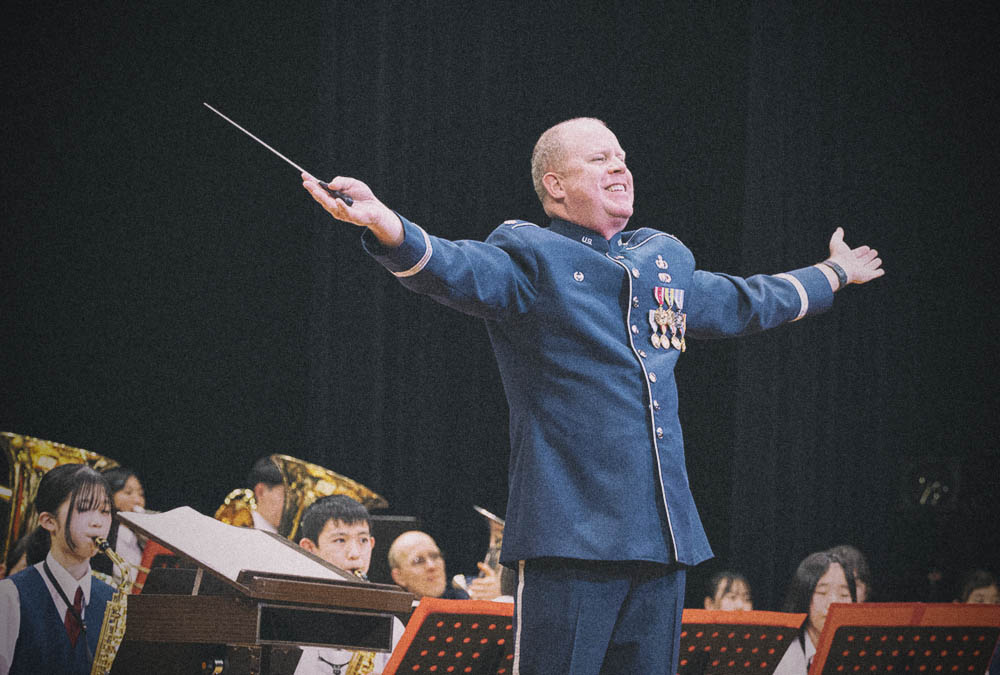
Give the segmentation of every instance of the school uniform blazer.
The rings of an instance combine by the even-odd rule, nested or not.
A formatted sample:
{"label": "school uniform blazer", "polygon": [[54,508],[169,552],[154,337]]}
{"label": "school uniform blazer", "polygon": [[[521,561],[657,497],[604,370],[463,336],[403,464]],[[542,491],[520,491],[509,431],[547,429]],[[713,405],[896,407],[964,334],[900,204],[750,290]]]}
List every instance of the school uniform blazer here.
{"label": "school uniform blazer", "polygon": [[687,318],[673,322],[686,339],[736,336],[771,328],[830,308],[833,294],[825,275],[813,266],[783,274],[742,278],[696,270],[693,254],[674,236],[648,228],[619,233],[608,240],[576,224],[555,220],[548,229],[522,221],[506,221],[483,242],[447,240],[433,236],[401,216],[405,237],[399,248],[382,247],[367,229],[362,238],[367,251],[409,288],[465,313],[485,319],[510,408],[509,497],[501,562],[511,566],[518,560],[552,556],[590,560],[676,562],[692,566],[712,555],[689,488],[673,371],[681,350],[653,346],[654,310],[661,306]]}

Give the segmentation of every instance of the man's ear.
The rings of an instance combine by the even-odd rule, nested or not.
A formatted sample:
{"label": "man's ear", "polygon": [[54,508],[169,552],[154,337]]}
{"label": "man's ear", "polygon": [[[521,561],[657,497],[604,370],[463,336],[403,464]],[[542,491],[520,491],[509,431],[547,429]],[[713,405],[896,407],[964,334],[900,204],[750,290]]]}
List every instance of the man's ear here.
{"label": "man's ear", "polygon": [[254,499],[259,503],[266,488],[266,484],[259,482],[253,488]]}
{"label": "man's ear", "polygon": [[50,533],[54,533],[58,526],[57,519],[55,515],[49,512],[41,512],[38,517],[38,524]]}
{"label": "man's ear", "polygon": [[400,571],[399,568],[391,568],[390,572],[393,580],[396,584],[402,586],[402,585],[399,579],[399,575]]}
{"label": "man's ear", "polygon": [[562,185],[561,180],[558,174],[551,172],[544,174],[542,179],[542,183],[550,197],[557,200],[565,197],[565,190]]}
{"label": "man's ear", "polygon": [[305,550],[312,553],[317,553],[317,546],[311,539],[302,537],[299,542],[299,546]]}
{"label": "man's ear", "polygon": [[706,610],[710,610],[714,609],[713,603],[713,599],[707,596],[705,596],[704,601],[704,607]]}

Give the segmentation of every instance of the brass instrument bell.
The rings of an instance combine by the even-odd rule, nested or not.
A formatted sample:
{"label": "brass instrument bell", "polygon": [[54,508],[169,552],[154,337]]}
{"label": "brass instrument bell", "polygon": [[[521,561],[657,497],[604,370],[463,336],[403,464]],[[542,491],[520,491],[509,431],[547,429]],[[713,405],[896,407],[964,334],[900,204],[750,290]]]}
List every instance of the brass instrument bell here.
{"label": "brass instrument bell", "polygon": [[[303,512],[318,499],[329,495],[341,494],[351,497],[370,509],[387,508],[389,503],[385,499],[370,489],[354,480],[316,464],[310,463],[284,454],[272,454],[269,459],[279,468],[285,487],[285,494],[281,520],[278,526],[278,533],[295,542]],[[215,517],[223,522],[238,526],[253,527],[252,513],[257,507],[252,489],[239,489],[231,492],[216,512]]]}
{"label": "brass instrument bell", "polygon": [[34,509],[34,503],[41,477],[54,467],[64,464],[83,463],[100,472],[118,466],[118,462],[94,452],[54,442],[7,432],[0,432],[0,479],[6,476],[6,483],[0,483],[0,534],[2,538],[2,561],[6,559],[8,553],[23,535],[31,531],[37,523],[37,514]]}

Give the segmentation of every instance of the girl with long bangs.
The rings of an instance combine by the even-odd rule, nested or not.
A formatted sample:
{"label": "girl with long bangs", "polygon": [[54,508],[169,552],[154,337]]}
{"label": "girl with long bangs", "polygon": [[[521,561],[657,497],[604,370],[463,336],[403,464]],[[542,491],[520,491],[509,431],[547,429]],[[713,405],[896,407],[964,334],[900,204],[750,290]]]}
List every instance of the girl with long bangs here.
{"label": "girl with long bangs", "polygon": [[799,565],[789,587],[783,608],[784,613],[806,613],[807,617],[796,639],[792,641],[775,670],[775,675],[806,675],[812,662],[830,605],[834,603],[852,603],[858,601],[854,576],[843,561],[830,551],[809,554]]}
{"label": "girl with long bangs", "polygon": [[100,474],[84,464],[68,464],[55,467],[44,475],[40,483],[35,503],[39,528],[48,539],[48,552],[44,560],[0,582],[0,674],[89,674],[106,606],[114,591],[111,586],[92,574],[90,560],[98,551],[94,537],[107,538],[112,520],[112,497],[107,483]]}

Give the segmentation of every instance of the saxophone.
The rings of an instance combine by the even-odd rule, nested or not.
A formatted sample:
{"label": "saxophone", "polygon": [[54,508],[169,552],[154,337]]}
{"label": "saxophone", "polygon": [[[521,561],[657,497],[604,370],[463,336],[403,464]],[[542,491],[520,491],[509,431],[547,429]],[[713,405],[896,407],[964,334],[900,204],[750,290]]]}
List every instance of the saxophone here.
{"label": "saxophone", "polygon": [[132,584],[129,564],[111,548],[108,542],[98,536],[94,541],[101,552],[110,558],[117,568],[121,578],[113,595],[106,607],[91,670],[91,675],[109,675],[113,662],[124,637],[126,625],[127,598],[130,592]]}
{"label": "saxophone", "polygon": [[[374,672],[375,666],[375,652],[371,651],[355,651],[347,666],[344,675],[368,675]],[[368,581],[367,575],[359,569],[354,571],[354,575],[363,580]]]}

